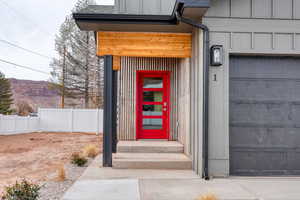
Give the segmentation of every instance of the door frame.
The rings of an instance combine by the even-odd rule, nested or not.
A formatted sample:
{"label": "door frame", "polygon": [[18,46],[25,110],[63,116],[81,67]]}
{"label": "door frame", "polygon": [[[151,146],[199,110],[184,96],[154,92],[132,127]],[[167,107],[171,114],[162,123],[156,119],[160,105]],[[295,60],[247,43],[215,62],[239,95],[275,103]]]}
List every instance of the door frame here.
{"label": "door frame", "polygon": [[136,125],[136,138],[137,140],[141,139],[145,139],[146,138],[142,138],[140,133],[141,129],[140,124],[141,124],[142,116],[140,116],[142,112],[140,108],[140,103],[142,102],[139,102],[140,97],[139,90],[140,89],[139,84],[140,77],[144,75],[150,75],[152,74],[157,76],[158,75],[162,75],[167,77],[166,80],[166,88],[163,90],[166,92],[167,104],[167,110],[165,114],[166,118],[165,120],[166,124],[165,126],[166,132],[166,137],[154,138],[152,139],[164,139],[169,140],[170,132],[170,102],[171,104],[170,95],[170,77],[171,71],[151,70],[137,70],[136,73],[136,90],[135,94],[136,100],[135,98],[136,108],[136,117],[135,121]]}

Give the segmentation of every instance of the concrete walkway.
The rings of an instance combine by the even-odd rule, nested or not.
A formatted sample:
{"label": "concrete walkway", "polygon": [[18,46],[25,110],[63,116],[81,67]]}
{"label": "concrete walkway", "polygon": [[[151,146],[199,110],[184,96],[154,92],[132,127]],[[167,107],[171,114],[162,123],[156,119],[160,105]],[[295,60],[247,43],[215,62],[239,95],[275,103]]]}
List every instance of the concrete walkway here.
{"label": "concrete walkway", "polygon": [[123,169],[101,168],[101,158],[97,157],[94,162],[90,165],[81,177],[66,193],[63,200],[194,200],[202,194],[213,193],[221,200],[300,200],[300,178],[238,178],[216,179],[209,181],[205,181],[201,179],[190,170],[153,170],[131,169]]}

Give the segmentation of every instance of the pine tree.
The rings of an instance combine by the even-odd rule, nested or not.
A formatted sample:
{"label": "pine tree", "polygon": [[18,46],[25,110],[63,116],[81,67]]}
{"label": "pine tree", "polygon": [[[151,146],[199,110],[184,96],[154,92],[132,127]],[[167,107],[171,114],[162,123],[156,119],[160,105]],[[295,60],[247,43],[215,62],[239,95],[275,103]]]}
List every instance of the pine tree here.
{"label": "pine tree", "polygon": [[0,114],[6,114],[4,115],[10,114],[14,111],[10,108],[13,103],[12,94],[9,80],[5,78],[4,74],[0,72]]}
{"label": "pine tree", "polygon": [[[94,32],[80,31],[71,15],[68,15],[61,26],[59,32],[56,37],[55,44],[55,48],[59,56],[57,59],[53,59],[51,65],[53,69],[52,74],[53,79],[52,80],[53,84],[52,85],[67,97],[68,97],[69,101],[66,101],[66,106],[91,108],[92,107],[102,107],[103,66],[96,55],[96,45],[94,36]],[[93,0],[79,0],[72,11],[75,12],[93,3]],[[74,102],[69,100],[77,99],[75,102],[81,103],[83,99],[83,106],[74,105]]]}

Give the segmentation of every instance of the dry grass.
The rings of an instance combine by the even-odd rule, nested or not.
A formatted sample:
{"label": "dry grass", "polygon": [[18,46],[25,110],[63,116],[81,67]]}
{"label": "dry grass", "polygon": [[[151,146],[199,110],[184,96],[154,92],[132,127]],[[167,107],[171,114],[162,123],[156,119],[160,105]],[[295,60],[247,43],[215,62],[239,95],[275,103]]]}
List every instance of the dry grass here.
{"label": "dry grass", "polygon": [[83,167],[88,161],[83,154],[76,152],[72,154],[71,157],[71,163],[79,167]]}
{"label": "dry grass", "polygon": [[84,155],[91,158],[95,158],[98,154],[98,149],[96,145],[88,145],[84,147],[83,152]]}
{"label": "dry grass", "polygon": [[213,194],[205,194],[207,195],[203,195],[197,198],[196,200],[218,200],[216,196]]}
{"label": "dry grass", "polygon": [[65,169],[63,165],[62,165],[58,168],[57,175],[57,181],[58,181],[62,182],[66,180],[66,174]]}
{"label": "dry grass", "polygon": [[[56,181],[57,177],[58,169],[61,164],[66,164],[70,162],[70,155],[74,152],[83,149],[86,145],[93,144],[97,146],[99,152],[101,151],[102,139],[102,135],[89,134],[85,133],[50,133],[45,132],[41,133],[33,133],[14,135],[0,136],[0,194],[3,193],[6,185],[11,185],[21,178],[25,178],[34,182],[39,183],[39,182],[43,183],[46,181]],[[69,179],[68,171],[66,171],[66,178]]]}

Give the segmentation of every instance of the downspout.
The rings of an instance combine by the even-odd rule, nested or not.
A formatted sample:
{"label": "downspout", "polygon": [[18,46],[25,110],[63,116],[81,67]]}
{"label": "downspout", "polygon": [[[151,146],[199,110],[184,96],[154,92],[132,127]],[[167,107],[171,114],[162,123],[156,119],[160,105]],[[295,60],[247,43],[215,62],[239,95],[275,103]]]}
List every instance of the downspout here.
{"label": "downspout", "polygon": [[210,43],[209,38],[209,28],[203,24],[197,22],[193,20],[185,18],[181,16],[180,12],[177,11],[176,14],[177,20],[190,25],[199,29],[203,30],[204,43],[203,60],[204,65],[203,86],[203,92],[204,96],[203,101],[203,150],[203,177],[205,180],[209,180],[208,155],[208,140],[209,113],[209,80],[210,52],[209,48]]}

